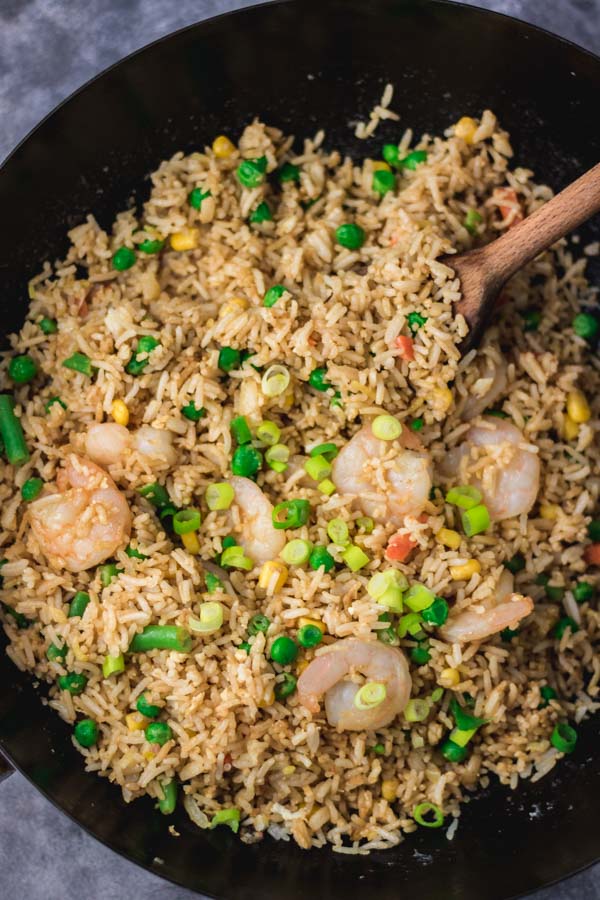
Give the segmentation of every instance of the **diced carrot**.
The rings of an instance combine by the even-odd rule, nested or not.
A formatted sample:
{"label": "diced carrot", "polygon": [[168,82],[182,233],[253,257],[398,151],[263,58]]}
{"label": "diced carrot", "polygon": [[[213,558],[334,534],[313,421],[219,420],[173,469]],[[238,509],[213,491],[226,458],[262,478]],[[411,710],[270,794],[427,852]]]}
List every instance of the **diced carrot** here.
{"label": "diced carrot", "polygon": [[524,219],[516,191],[512,188],[506,187],[495,188],[493,195],[493,199],[497,201],[500,215],[505,224],[506,222],[508,229]]}
{"label": "diced carrot", "polygon": [[585,548],[584,554],[584,558],[587,563],[591,565],[600,565],[600,543],[592,543]]}
{"label": "diced carrot", "polygon": [[418,544],[407,534],[396,534],[391,536],[385,552],[385,557],[390,561],[395,561],[404,562]]}
{"label": "diced carrot", "polygon": [[400,353],[400,358],[406,361],[411,361],[415,359],[414,348],[414,344],[412,338],[408,336],[399,335],[396,339],[396,346]]}

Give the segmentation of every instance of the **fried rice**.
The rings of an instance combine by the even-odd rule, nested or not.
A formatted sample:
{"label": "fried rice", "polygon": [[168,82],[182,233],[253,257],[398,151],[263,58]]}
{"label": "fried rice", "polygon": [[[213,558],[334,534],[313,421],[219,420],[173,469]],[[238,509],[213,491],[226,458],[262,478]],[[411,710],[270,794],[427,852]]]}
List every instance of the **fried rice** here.
{"label": "fried rice", "polygon": [[[111,779],[129,802],[146,793],[160,800],[173,782],[194,823],[209,828],[219,810],[238,810],[242,841],[272,837],[351,853],[391,847],[416,828],[414,808],[427,801],[440,808],[453,832],[463,798],[494,776],[514,789],[521,778],[542,778],[562,757],[550,737],[558,722],[578,723],[597,708],[600,661],[594,649],[600,622],[594,599],[576,602],[573,591],[579,579],[595,587],[598,577],[584,555],[600,485],[596,437],[600,399],[598,360],[572,328],[573,317],[597,302],[578,248],[563,240],[510,280],[482,348],[461,358],[460,345],[468,326],[452,309],[461,289],[451,267],[438,258],[490,240],[552,197],[527,169],[511,166],[512,146],[491,111],[416,142],[408,129],[398,143],[398,160],[421,150],[418,165],[399,168],[394,187],[382,196],[372,189],[380,161],[343,158],[319,133],[297,152],[291,138],[257,120],[244,129],[236,146],[225,142],[187,156],[178,152],[152,175],[148,202],[118,215],[110,234],[91,216],[71,231],[66,259],[48,264],[31,283],[28,315],[1,367],[3,389],[12,394],[31,458],[18,468],[2,461],[0,487],[4,627],[12,662],[48,685],[48,702],[68,724],[89,717],[99,727],[96,743],[80,748],[86,769]],[[434,475],[434,489],[421,517],[407,517],[400,531],[413,550],[400,562],[384,556],[398,523],[368,523],[354,497],[322,489],[303,469],[309,447],[329,442],[341,447],[372,417],[390,413],[420,437],[437,473],[449,451],[464,439],[470,425],[461,417],[466,399],[486,396],[492,372],[505,361],[507,378],[493,408],[512,421],[542,465],[539,492],[531,512],[499,521],[469,539],[462,532],[459,508],[443,502],[448,483]],[[426,699],[430,710],[420,722],[401,715],[381,731],[339,731],[329,725],[323,707],[315,715],[276,687],[302,671],[318,651],[304,647],[291,665],[273,663],[269,648],[280,635],[295,637],[302,618],[319,621],[325,630],[319,652],[345,637],[377,642],[377,633],[398,624],[366,591],[372,574],[393,567],[447,600],[452,615],[493,598],[506,563],[516,558],[515,590],[534,599],[534,610],[515,631],[477,642],[448,644],[435,627],[426,626],[426,662],[415,662],[411,635],[394,640],[409,660],[413,698]],[[36,539],[20,489],[34,475],[44,481],[43,496],[61,489],[57,477],[70,452],[84,457],[89,425],[112,420],[116,399],[125,403],[131,432],[146,424],[171,435],[174,459],[127,453],[108,469],[132,512],[131,534],[108,560],[118,567],[107,579],[100,566],[70,572]],[[310,519],[287,535],[327,549],[336,562],[330,570],[290,564],[282,587],[277,578],[260,587],[261,566],[227,569],[213,593],[207,592],[205,561],[219,560],[228,536],[238,539],[242,524],[233,512],[206,509],[205,489],[229,479],[235,443],[229,425],[242,415],[253,432],[263,419],[275,422],[291,458],[282,472],[263,464],[256,482],[273,505],[292,499],[309,500]],[[207,636],[192,631],[192,651],[127,652],[135,635],[151,624],[187,626],[205,601],[220,603],[225,621]],[[173,507],[203,511],[196,546],[176,534],[139,489],[158,481]],[[448,761],[439,750],[454,727],[453,697],[483,720],[460,763]],[[342,519],[369,561],[354,573],[326,533],[331,518]],[[171,734],[164,744],[149,741],[136,703],[142,694],[157,707]],[[566,431],[568,397],[577,387],[586,394],[592,417]],[[16,353],[34,358],[39,374],[30,382],[15,385],[7,369]],[[255,187],[242,187],[236,174],[241,161],[266,158],[267,174]],[[273,364],[284,367],[290,385],[276,397],[264,394],[263,375]],[[342,247],[335,230],[346,222],[359,224],[367,237],[358,249]],[[381,119],[393,119],[388,92],[360,136],[370,136]],[[62,689],[57,680],[72,672],[88,678],[81,694]],[[62,365],[75,352],[90,358],[91,376]],[[112,261],[120,247],[135,251],[134,264],[119,271]],[[67,615],[78,590],[90,595],[83,616]],[[124,671],[103,675],[104,660],[124,654]],[[249,622],[257,613],[268,617],[268,630],[248,635]],[[233,369],[219,368],[222,347],[239,351]],[[263,306],[265,292],[276,283],[286,290],[272,307]],[[479,564],[470,576],[458,580],[451,572],[475,559]],[[326,369],[325,390],[311,386],[311,372]],[[443,528],[461,535],[457,549],[443,543]],[[249,219],[263,201],[271,213],[262,223]],[[191,403],[205,414],[195,422],[181,413]],[[410,339],[414,359],[404,359],[399,335]],[[139,354],[140,337],[154,336],[156,347]],[[55,334],[40,330],[43,316],[59,323]],[[287,181],[276,178],[285,162],[295,166]],[[133,375],[127,368],[135,355],[144,365]],[[199,187],[203,197],[192,206],[189,193]],[[156,252],[141,251],[141,242],[155,242]],[[486,454],[471,461],[473,478]],[[549,685],[556,696],[548,701],[540,691]]]}

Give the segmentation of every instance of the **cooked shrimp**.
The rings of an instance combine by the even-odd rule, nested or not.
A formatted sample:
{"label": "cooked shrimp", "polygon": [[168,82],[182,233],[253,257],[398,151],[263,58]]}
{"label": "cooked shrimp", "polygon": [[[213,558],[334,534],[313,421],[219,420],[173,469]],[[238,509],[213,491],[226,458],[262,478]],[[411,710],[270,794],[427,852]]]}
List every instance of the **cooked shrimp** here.
{"label": "cooked shrimp", "polygon": [[355,495],[356,501],[365,513],[379,521],[395,521],[401,523],[406,515],[418,516],[422,511],[428,499],[432,484],[431,467],[429,456],[416,435],[405,427],[397,440],[391,441],[380,440],[374,436],[370,425],[366,425],[358,431],[340,451],[333,464],[332,479],[340,493]]}
{"label": "cooked shrimp", "polygon": [[86,437],[86,454],[91,460],[105,466],[123,462],[124,457],[129,450],[134,450],[151,462],[163,462],[170,466],[175,463],[177,456],[176,451],[172,444],[173,436],[171,432],[157,429],[147,425],[143,425],[136,431],[130,431],[122,425],[107,422],[93,424],[89,427]]}
{"label": "cooked shrimp", "polygon": [[504,359],[494,360],[487,358],[485,372],[475,383],[472,388],[472,392],[468,395],[459,409],[459,413],[464,420],[470,420],[482,414],[487,408],[492,406],[498,397],[504,392],[507,382],[506,364]]}
{"label": "cooked shrimp", "polygon": [[274,528],[272,520],[273,506],[263,492],[254,482],[247,478],[235,476],[229,479],[235,493],[234,504],[239,512],[241,521],[241,533],[239,537],[240,543],[246,554],[255,564],[260,565],[267,561],[276,559],[286,543],[285,532]]}
{"label": "cooked shrimp", "polygon": [[[404,709],[409,699],[412,685],[406,658],[400,650],[377,641],[369,642],[355,638],[346,638],[331,645],[326,652],[316,657],[303,672],[298,681],[298,699],[312,714],[319,711],[319,699],[324,693],[326,714],[329,724],[342,730],[372,730],[385,727]],[[354,704],[354,698],[361,685],[346,679],[355,670],[366,677],[368,682],[383,683],[386,688],[386,696],[382,703],[370,709],[359,709]]]}
{"label": "cooked shrimp", "polygon": [[105,471],[87,459],[70,454],[56,481],[59,492],[45,496],[31,503],[29,509],[31,527],[43,553],[56,565],[74,572],[83,571],[101,563],[111,556],[119,546],[127,541],[131,525],[131,515],[125,498]]}
{"label": "cooked shrimp", "polygon": [[533,602],[531,598],[513,592],[513,575],[505,570],[500,577],[495,596],[478,604],[478,610],[469,608],[449,618],[447,622],[440,630],[441,636],[449,642],[458,643],[473,641],[481,641],[507,628],[515,628],[519,622],[533,611]]}
{"label": "cooked shrimp", "polygon": [[[481,420],[484,424],[472,426],[467,433],[465,442],[447,453],[440,466],[441,474],[447,477],[456,477],[460,483],[468,483],[480,489],[491,518],[498,520],[509,518],[528,512],[532,507],[539,491],[540,465],[537,454],[520,446],[525,440],[521,432],[509,421],[488,417]],[[461,474],[467,462],[477,456],[478,448],[484,448],[489,454],[489,461],[485,460],[482,471],[475,477],[464,478]]]}

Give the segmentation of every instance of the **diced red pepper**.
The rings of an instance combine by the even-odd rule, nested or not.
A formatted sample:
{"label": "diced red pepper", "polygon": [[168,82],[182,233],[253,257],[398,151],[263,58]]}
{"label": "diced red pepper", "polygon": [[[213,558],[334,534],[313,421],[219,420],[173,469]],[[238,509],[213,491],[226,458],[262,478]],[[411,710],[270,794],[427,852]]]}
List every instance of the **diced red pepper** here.
{"label": "diced red pepper", "polygon": [[[509,228],[523,220],[524,216],[519,203],[517,193],[513,188],[505,187],[495,188],[492,196],[498,203],[498,209],[503,222],[505,222]],[[514,207],[516,203],[518,208]]]}
{"label": "diced red pepper", "polygon": [[390,537],[385,553],[385,557],[390,561],[397,561],[401,562],[405,561],[418,544],[407,534],[400,534],[398,533]]}
{"label": "diced red pepper", "polygon": [[414,343],[411,337],[402,335],[398,335],[395,342],[397,348],[400,352],[400,358],[406,361],[411,361],[415,359],[414,348]]}
{"label": "diced red pepper", "polygon": [[584,554],[584,558],[587,563],[591,565],[600,565],[600,543],[592,543],[585,548]]}

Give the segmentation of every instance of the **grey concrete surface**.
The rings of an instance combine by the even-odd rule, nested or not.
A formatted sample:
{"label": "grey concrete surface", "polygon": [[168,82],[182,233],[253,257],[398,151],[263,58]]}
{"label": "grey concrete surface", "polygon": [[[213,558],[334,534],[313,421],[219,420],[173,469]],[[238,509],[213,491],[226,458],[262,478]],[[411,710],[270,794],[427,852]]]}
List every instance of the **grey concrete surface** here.
{"label": "grey concrete surface", "polygon": [[[0,0],[0,160],[58,102],[95,74],[132,51],[169,32],[193,22],[238,7],[252,5],[256,0],[114,0]],[[154,900],[190,900],[195,895],[169,884],[123,860],[91,838],[47,802],[21,775],[14,775],[0,786],[0,897],[15,900]],[[478,0],[477,4],[533,22],[600,53],[600,0]],[[600,900],[600,865],[563,883],[534,894],[534,900]]]}

